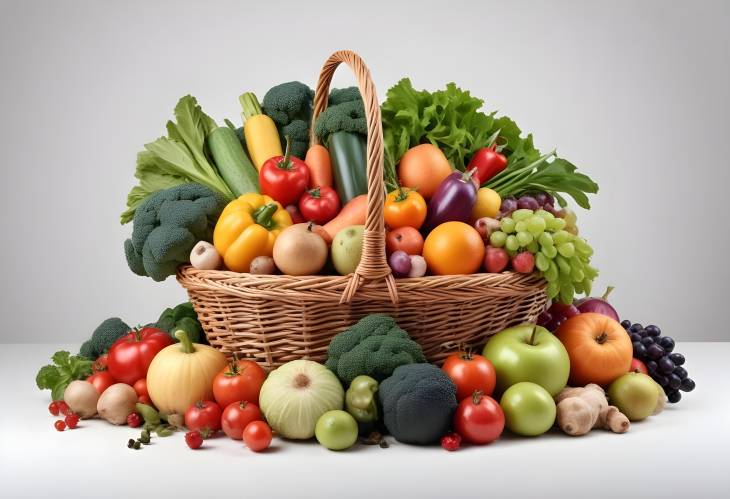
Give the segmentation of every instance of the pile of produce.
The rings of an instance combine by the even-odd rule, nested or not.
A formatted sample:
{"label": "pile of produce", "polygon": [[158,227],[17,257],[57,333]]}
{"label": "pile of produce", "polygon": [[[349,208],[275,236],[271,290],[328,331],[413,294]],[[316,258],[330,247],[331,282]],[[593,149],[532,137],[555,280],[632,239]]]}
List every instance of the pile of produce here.
{"label": "pile of produce", "polygon": [[[189,263],[200,270],[225,270],[257,274],[317,275],[354,273],[360,263],[367,202],[366,153],[367,130],[363,102],[357,88],[333,89],[326,110],[312,123],[313,91],[304,83],[293,81],[274,86],[259,100],[251,91],[240,95],[243,126],[238,128],[229,120],[219,127],[190,95],[182,98],[175,109],[175,121],[167,122],[167,135],[145,146],[136,159],[139,184],[130,191],[122,223],[133,222],[132,237],[125,242],[125,253],[131,271],[160,281],[175,273],[179,265]],[[452,83],[437,92],[417,91],[405,78],[388,91],[382,109],[385,150],[384,181],[388,191],[384,206],[387,259],[396,278],[512,271],[539,274],[547,280],[549,297],[568,304],[576,293],[588,293],[598,270],[590,265],[591,247],[578,235],[575,213],[567,207],[567,195],[581,208],[590,208],[588,194],[596,193],[599,186],[554,152],[541,154],[510,118],[481,111],[484,102]],[[311,127],[322,144],[307,145]]]}
{"label": "pile of produce", "polygon": [[[506,429],[517,436],[536,437],[556,427],[568,435],[579,436],[598,428],[625,434],[633,423],[660,413],[667,402],[678,402],[677,390],[691,391],[695,386],[682,366],[685,357],[674,354],[655,326],[628,325],[628,331],[618,322],[615,310],[605,300],[592,298],[566,307],[557,303],[551,313],[568,312],[554,332],[536,324],[522,324],[492,335],[479,355],[471,351],[454,351],[440,367],[427,362],[418,344],[387,315],[371,314],[331,339],[325,364],[303,359],[291,361],[268,373],[252,360],[234,358],[228,362],[222,353],[209,346],[192,342],[183,328],[171,335],[152,326],[124,333],[95,361],[59,351],[54,357],[55,366],[44,366],[38,374],[39,388],[52,388],[51,414],[66,417],[53,423],[58,431],[77,428],[80,420],[98,416],[113,424],[141,428],[140,437],[127,439],[126,446],[139,450],[155,437],[167,437],[183,429],[187,446],[195,450],[221,433],[257,452],[268,449],[274,436],[290,440],[315,439],[329,450],[345,450],[357,444],[389,446],[386,435],[402,443],[416,445],[440,444],[450,452],[464,445],[485,445],[498,439]],[[634,335],[656,338],[666,354],[647,367],[635,354]],[[665,358],[673,361],[673,369],[668,373]]]}
{"label": "pile of produce", "polygon": [[[385,246],[392,273],[399,278],[478,273],[536,273],[545,280],[550,304],[534,324],[521,324],[496,333],[484,344],[453,351],[441,367],[428,362],[419,344],[388,315],[370,314],[332,338],[324,364],[307,359],[293,360],[268,373],[250,359],[231,358],[205,343],[202,327],[190,302],[164,310],[155,322],[134,329],[117,317],[102,321],[75,355],[60,350],[36,377],[38,388],[51,390],[50,412],[59,431],[78,428],[81,420],[96,417],[141,432],[125,444],[134,451],[182,429],[187,446],[195,450],[222,433],[259,453],[270,446],[274,437],[292,440],[316,439],[323,447],[341,452],[359,443],[387,448],[394,441],[416,445],[441,444],[446,450],[489,444],[506,432],[532,438],[556,428],[570,436],[584,435],[596,428],[625,434],[633,423],[657,414],[695,387],[671,338],[662,335],[659,327],[624,321],[606,299],[589,297],[597,271],[591,264],[592,248],[580,235],[567,197],[586,210],[598,185],[553,151],[543,155],[509,117],[481,111],[484,102],[452,83],[438,91],[416,90],[406,78],[389,90],[381,108],[385,146]],[[161,282],[186,263],[199,269],[270,275],[352,274],[361,260],[367,201],[366,154],[367,132],[363,102],[356,87],[332,90],[326,110],[312,122],[313,89],[295,80],[272,87],[260,100],[250,91],[239,96],[243,127],[226,120],[221,127],[189,95],[180,99],[164,136],[146,145],[137,158],[137,184],[129,194],[122,223],[132,222],[132,234],[123,247],[131,271]],[[309,146],[310,128],[322,143]]]}

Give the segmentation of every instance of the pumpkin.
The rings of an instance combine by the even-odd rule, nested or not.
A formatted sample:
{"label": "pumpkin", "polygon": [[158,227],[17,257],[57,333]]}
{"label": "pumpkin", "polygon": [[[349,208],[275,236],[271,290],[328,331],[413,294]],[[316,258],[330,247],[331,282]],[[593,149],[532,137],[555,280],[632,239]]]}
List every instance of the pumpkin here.
{"label": "pumpkin", "polygon": [[205,345],[192,343],[186,332],[179,330],[174,335],[180,342],[166,347],[155,356],[149,367],[147,374],[147,388],[150,399],[162,414],[183,414],[191,404],[201,400],[213,400],[213,379],[227,364],[225,356],[215,348]]}
{"label": "pumpkin", "polygon": [[609,317],[598,313],[582,313],[564,321],[555,333],[567,350],[570,361],[570,370],[569,385],[574,386],[584,386],[590,383],[606,386],[617,378],[629,371],[633,355],[633,348],[630,338],[620,323]]}

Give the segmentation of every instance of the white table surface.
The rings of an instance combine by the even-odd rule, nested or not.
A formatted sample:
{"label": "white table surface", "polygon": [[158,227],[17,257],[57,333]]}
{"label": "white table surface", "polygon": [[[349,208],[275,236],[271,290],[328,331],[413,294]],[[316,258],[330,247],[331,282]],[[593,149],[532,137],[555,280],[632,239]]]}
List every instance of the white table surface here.
{"label": "white table surface", "polygon": [[74,351],[76,345],[0,344],[0,368],[4,399],[0,413],[0,496],[9,498],[32,497],[107,498],[230,497],[271,499],[275,497],[460,498],[473,497],[652,498],[690,497],[695,498],[730,497],[730,406],[728,384],[730,380],[730,343],[680,343],[676,349],[687,356],[687,368],[698,387],[660,415],[633,424],[628,434],[618,435],[598,429],[583,437],[569,437],[556,430],[534,439],[506,435],[490,446],[465,448],[451,454],[438,447],[423,448],[400,444],[390,439],[391,447],[359,446],[345,452],[328,451],[314,442],[292,443],[275,438],[270,451],[260,454],[251,453],[243,444],[223,436],[204,442],[204,448],[193,452],[186,447],[182,433],[166,438],[153,438],[153,444],[138,451],[126,448],[127,439],[138,436],[138,430],[113,426],[100,420],[82,421],[78,429],[59,433],[53,427],[54,417],[47,412],[50,392],[37,390],[34,380],[37,369],[61,346]]}

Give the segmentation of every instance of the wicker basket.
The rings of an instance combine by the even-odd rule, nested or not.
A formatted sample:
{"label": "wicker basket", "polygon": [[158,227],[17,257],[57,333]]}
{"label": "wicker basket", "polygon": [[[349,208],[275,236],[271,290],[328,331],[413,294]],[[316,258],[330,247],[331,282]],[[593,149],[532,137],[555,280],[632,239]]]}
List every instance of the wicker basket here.
{"label": "wicker basket", "polygon": [[[383,179],[383,143],[379,104],[369,71],[359,56],[351,51],[338,51],[330,56],[322,68],[315,93],[313,120],[326,108],[331,78],[339,63],[346,63],[355,74],[365,105],[368,132],[367,155],[368,201],[362,258],[356,272],[348,276],[321,276],[257,275],[220,271],[202,271],[186,266],[179,268],[177,279],[186,288],[211,345],[226,353],[254,359],[266,368],[273,368],[291,360],[306,358],[323,361],[331,338],[367,314],[378,312],[390,314],[421,345],[430,361],[439,363],[453,350],[464,345],[477,346],[483,344],[489,335],[511,325],[534,320],[544,307],[547,300],[544,281],[535,275],[513,273],[433,276],[395,280],[386,261],[383,213],[385,190]],[[314,144],[318,139],[312,134]]]}

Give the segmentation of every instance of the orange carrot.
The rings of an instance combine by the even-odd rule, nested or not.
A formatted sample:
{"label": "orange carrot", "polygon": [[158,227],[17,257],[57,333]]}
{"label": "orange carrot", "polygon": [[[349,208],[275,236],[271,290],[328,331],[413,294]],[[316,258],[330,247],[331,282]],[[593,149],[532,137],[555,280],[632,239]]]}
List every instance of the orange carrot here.
{"label": "orange carrot", "polygon": [[321,186],[333,187],[333,183],[331,164],[328,150],[322,145],[317,144],[310,147],[306,153],[305,162],[309,168],[310,176],[309,189]]}
{"label": "orange carrot", "polygon": [[367,199],[367,195],[363,194],[354,198],[347,203],[336,217],[322,227],[330,237],[329,244],[339,231],[349,226],[356,225],[364,225],[366,221]]}

